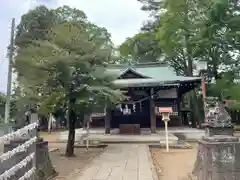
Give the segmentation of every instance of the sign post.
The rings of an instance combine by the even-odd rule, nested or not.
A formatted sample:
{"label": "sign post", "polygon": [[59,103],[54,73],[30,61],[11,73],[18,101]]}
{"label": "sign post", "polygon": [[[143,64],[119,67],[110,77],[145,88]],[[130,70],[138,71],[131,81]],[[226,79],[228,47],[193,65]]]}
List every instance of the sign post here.
{"label": "sign post", "polygon": [[166,143],[165,141],[166,145],[166,152],[169,152],[169,148],[168,133],[168,123],[170,120],[170,113],[172,113],[172,107],[165,107],[161,108],[160,106],[159,111],[162,115],[162,121],[164,121],[165,127],[165,133]]}

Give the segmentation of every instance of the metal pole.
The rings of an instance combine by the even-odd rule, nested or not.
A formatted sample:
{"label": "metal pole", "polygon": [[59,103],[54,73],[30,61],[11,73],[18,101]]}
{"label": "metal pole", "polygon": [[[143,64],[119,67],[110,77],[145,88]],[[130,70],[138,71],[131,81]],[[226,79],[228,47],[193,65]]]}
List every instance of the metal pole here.
{"label": "metal pole", "polygon": [[15,18],[12,19],[11,32],[10,42],[9,51],[9,60],[8,71],[7,88],[7,92],[5,108],[5,118],[4,120],[5,124],[8,124],[9,122],[10,109],[11,97],[12,79],[12,68],[14,52],[14,39],[15,23]]}

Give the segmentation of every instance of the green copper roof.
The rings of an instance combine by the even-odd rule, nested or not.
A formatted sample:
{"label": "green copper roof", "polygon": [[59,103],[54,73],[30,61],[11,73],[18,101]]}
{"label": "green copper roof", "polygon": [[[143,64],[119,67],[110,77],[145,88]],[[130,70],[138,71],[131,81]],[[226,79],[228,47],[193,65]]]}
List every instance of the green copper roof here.
{"label": "green copper roof", "polygon": [[[185,82],[200,82],[201,78],[199,77],[193,77],[177,76],[173,68],[169,67],[167,64],[159,63],[148,63],[144,64],[136,64],[131,66],[129,65],[112,65],[107,68],[106,73],[106,74],[117,77],[114,82],[117,86],[122,87],[131,87],[150,86],[160,86],[164,85],[177,84]],[[129,70],[145,78],[118,79],[117,78],[118,78],[126,72],[128,71]]]}
{"label": "green copper roof", "polygon": [[[135,79],[118,79],[114,81],[114,84],[120,87],[140,87],[144,86],[149,87],[157,86],[172,85],[179,85],[182,81],[178,79],[167,80],[163,79],[164,80],[158,79],[139,79],[133,78]],[[184,79],[184,82],[196,81],[196,78],[193,78],[189,77],[188,79]]]}
{"label": "green copper roof", "polygon": [[171,68],[165,64],[159,63],[148,63],[144,64],[140,64],[132,65],[110,65],[107,69],[107,73],[112,74],[116,74],[114,75],[120,76],[129,69],[131,69],[140,74],[147,77],[152,78],[158,77],[161,74],[167,76],[175,76],[175,73],[173,68]]}

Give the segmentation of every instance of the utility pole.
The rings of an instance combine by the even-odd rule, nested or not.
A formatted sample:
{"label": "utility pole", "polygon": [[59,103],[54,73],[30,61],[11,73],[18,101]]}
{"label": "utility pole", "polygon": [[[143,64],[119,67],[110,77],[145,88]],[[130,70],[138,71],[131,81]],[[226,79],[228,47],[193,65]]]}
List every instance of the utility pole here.
{"label": "utility pole", "polygon": [[9,49],[9,55],[8,53],[9,59],[8,71],[7,88],[7,92],[5,108],[5,118],[4,120],[5,124],[8,124],[9,122],[10,111],[11,97],[12,79],[12,69],[14,53],[14,40],[15,24],[15,18],[12,19],[11,30],[10,42]]}

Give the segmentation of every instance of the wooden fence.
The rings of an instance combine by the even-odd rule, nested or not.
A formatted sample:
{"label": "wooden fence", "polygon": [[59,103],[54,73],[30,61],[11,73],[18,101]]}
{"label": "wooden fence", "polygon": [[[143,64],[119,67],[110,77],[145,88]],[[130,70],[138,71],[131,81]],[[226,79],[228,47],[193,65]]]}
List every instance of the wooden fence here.
{"label": "wooden fence", "polygon": [[26,126],[14,132],[5,135],[0,137],[0,141],[1,145],[4,145],[4,150],[3,154],[0,154],[0,180],[33,180],[35,179],[36,165],[36,145],[38,137],[37,138],[37,133],[38,123],[33,123],[31,124]]}

